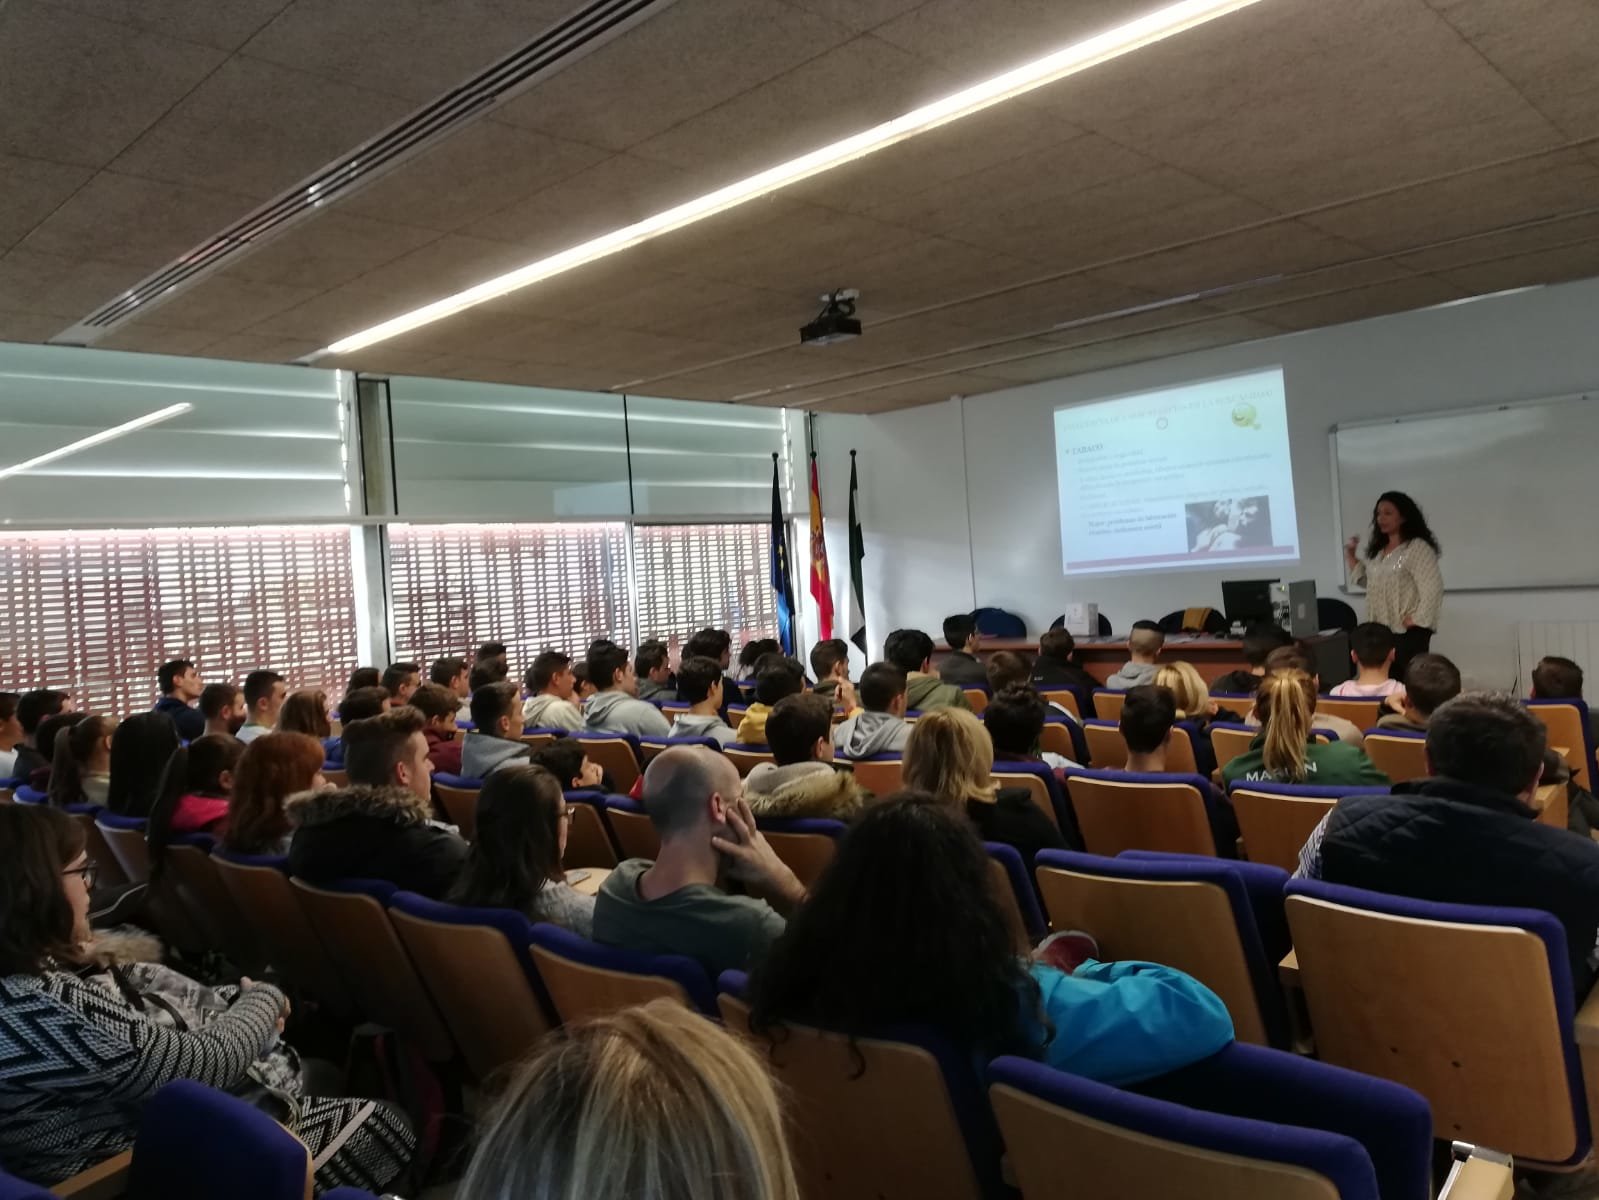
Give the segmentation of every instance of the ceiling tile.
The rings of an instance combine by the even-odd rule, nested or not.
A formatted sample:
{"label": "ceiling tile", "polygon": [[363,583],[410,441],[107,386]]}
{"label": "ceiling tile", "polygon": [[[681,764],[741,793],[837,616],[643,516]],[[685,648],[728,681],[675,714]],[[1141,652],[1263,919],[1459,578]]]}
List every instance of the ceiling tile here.
{"label": "ceiling tile", "polygon": [[133,351],[153,354],[190,355],[196,354],[217,340],[216,333],[207,330],[172,328],[148,321],[133,321],[120,325],[94,343],[96,349]]}
{"label": "ceiling tile", "polygon": [[1473,294],[1484,294],[1511,289],[1599,276],[1599,239],[1585,243],[1562,246],[1438,272],[1436,277]]}
{"label": "ceiling tile", "polygon": [[1108,266],[1100,272],[1104,277],[1162,296],[1174,296],[1275,275],[1288,275],[1311,269],[1362,259],[1367,253],[1359,247],[1296,221],[1281,221],[1205,239],[1199,242]]}
{"label": "ceiling tile", "polygon": [[[1041,270],[1031,262],[942,238],[924,238],[879,252],[866,254],[849,267],[846,285],[861,291],[860,315],[869,328],[882,319],[962,299],[972,295],[1037,279]],[[982,325],[982,316],[963,305],[961,314],[975,325]]]}
{"label": "ceiling tile", "polygon": [[1503,165],[1306,215],[1305,222],[1383,253],[1401,253],[1413,247],[1468,234],[1491,231],[1505,225],[1541,218],[1558,212],[1590,207],[1599,193],[1599,165],[1576,150],[1566,150],[1534,160]]}
{"label": "ceiling tile", "polygon": [[233,57],[185,98],[117,159],[114,170],[148,179],[220,188],[264,200],[283,192],[404,116],[409,106],[392,96],[241,56]]}
{"label": "ceiling tile", "polygon": [[395,315],[401,309],[384,291],[362,288],[358,282],[339,286],[262,321],[247,331],[259,337],[314,340],[318,349],[387,317]]}
{"label": "ceiling tile", "polygon": [[339,81],[361,80],[363,85],[420,102],[431,100],[531,40],[573,9],[573,0],[380,0],[296,0],[245,45],[244,54]]}
{"label": "ceiling tile", "polygon": [[147,309],[157,323],[168,327],[224,334],[241,332],[268,318],[308,301],[318,294],[316,290],[263,283],[218,275],[205,279],[175,294],[172,298]]}
{"label": "ceiling tile", "polygon": [[56,6],[178,40],[198,43],[224,50],[234,50],[287,6],[291,0],[162,0],[159,4],[145,0],[49,0]]}
{"label": "ceiling tile", "polygon": [[1433,248],[1405,254],[1394,260],[1407,269],[1423,273],[1437,272],[1487,261],[1560,247],[1599,238],[1599,212],[1588,212],[1577,216],[1546,220],[1523,228],[1462,238]]}
{"label": "ceiling tile", "polygon": [[1031,101],[1201,177],[1284,211],[1369,191],[1407,175],[1413,178],[1490,160],[1536,138],[1549,145],[1559,136],[1502,76],[1420,0],[1272,0],[1222,18],[1040,90]]}
{"label": "ceiling tile", "polygon": [[785,0],[794,7],[824,17],[859,31],[865,31],[885,23],[923,4],[927,0]]}
{"label": "ceiling tile", "polygon": [[173,185],[102,171],[33,230],[18,246],[23,249],[75,258],[92,258],[150,269],[161,267],[195,247],[223,225],[250,210],[250,198],[204,188]]}
{"label": "ceiling tile", "polygon": [[1003,387],[1095,371],[1124,363],[1148,360],[1223,345],[1233,344],[1279,335],[1281,331],[1271,325],[1241,317],[1226,317],[1207,320],[1187,320],[1138,333],[1104,337],[1060,352],[1003,363],[989,363],[981,369],[987,374],[1005,380]]}
{"label": "ceiling tile", "polygon": [[[804,154],[893,118],[956,90],[954,79],[915,56],[867,35],[856,38],[630,149],[639,156],[702,172],[706,191]],[[827,103],[827,97],[847,97],[847,103]]]}
{"label": "ceiling tile", "polygon": [[202,349],[205,357],[246,361],[288,363],[314,351],[319,346],[313,341],[297,339],[268,337],[245,333],[236,333],[211,343]]}
{"label": "ceiling tile", "polygon": [[29,0],[13,0],[0,10],[0,152],[96,167],[103,166],[223,61],[223,52],[148,33]]}
{"label": "ceiling tile", "polygon": [[55,325],[52,334],[66,328],[138,282],[144,273],[141,269],[94,260],[85,260],[37,253],[17,248],[0,257],[0,308],[34,312],[52,317]]}
{"label": "ceiling tile", "polygon": [[356,216],[337,210],[323,210],[291,225],[227,267],[227,274],[238,278],[297,287],[333,288],[351,281],[440,237],[435,231]]}
{"label": "ceiling tile", "polygon": [[1305,329],[1366,319],[1391,313],[1426,307],[1460,298],[1469,293],[1464,289],[1433,278],[1418,277],[1284,304],[1256,313],[1257,319],[1285,329]]}
{"label": "ceiling tile", "polygon": [[0,253],[17,242],[66,200],[94,174],[92,168],[0,154],[0,219]]}
{"label": "ceiling tile", "polygon": [[339,204],[339,211],[452,233],[505,207],[507,198],[531,194],[577,173],[609,156],[602,150],[489,120],[479,120],[457,131],[425,153],[398,166]]}
{"label": "ceiling tile", "polygon": [[443,236],[376,268],[354,281],[353,288],[365,293],[381,293],[387,298],[380,312],[372,314],[370,324],[438,299],[523,265],[529,260],[526,251],[520,246],[451,234]]}
{"label": "ceiling tile", "polygon": [[808,409],[819,412],[840,411],[866,414],[896,410],[944,401],[958,395],[976,395],[1012,386],[1010,382],[996,377],[958,373],[905,383],[876,387],[806,405]]}
{"label": "ceiling tile", "polygon": [[1599,8],[1589,0],[1539,0],[1534,9],[1506,3],[1501,0],[1428,0],[1431,5],[1504,75],[1529,101],[1570,136],[1586,136],[1599,128]]}
{"label": "ceiling tile", "polygon": [[1415,274],[1390,260],[1374,259],[1355,263],[1308,270],[1273,283],[1262,283],[1206,299],[1204,307],[1244,313],[1260,310],[1268,311],[1274,306],[1291,301],[1364,288],[1372,285],[1413,279]]}
{"label": "ceiling tile", "polygon": [[30,311],[9,311],[0,307],[0,342],[44,342],[60,331],[61,323],[53,317]]}
{"label": "ceiling tile", "polygon": [[614,150],[627,149],[774,77],[849,39],[851,31],[838,23],[773,0],[677,0],[671,6],[496,110],[497,120]]}

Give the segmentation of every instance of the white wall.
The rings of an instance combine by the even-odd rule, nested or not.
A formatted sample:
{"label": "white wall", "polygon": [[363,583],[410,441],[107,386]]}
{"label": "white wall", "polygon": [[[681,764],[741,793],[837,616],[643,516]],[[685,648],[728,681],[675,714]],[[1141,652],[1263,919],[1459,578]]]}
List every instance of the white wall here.
{"label": "white wall", "polygon": [[[868,546],[867,605],[875,656],[886,631],[904,624],[936,631],[942,616],[980,604],[1011,608],[1040,631],[1073,599],[1096,601],[1120,632],[1136,620],[1198,603],[1220,607],[1221,570],[1067,580],[1061,570],[1051,412],[1064,404],[1276,364],[1284,366],[1303,563],[1284,575],[1315,580],[1321,595],[1337,595],[1343,574],[1333,510],[1328,431],[1332,423],[1576,392],[1599,385],[1599,280],[1589,280],[1178,356],[875,417],[823,416],[818,431],[824,471],[833,470],[823,502],[833,530],[842,533],[849,447],[859,449]],[[1517,681],[1517,621],[1599,619],[1599,589],[1447,593],[1436,649],[1456,659],[1472,686],[1525,686],[1526,663]],[[1569,480],[1555,502],[1591,504],[1587,480]],[[1537,514],[1527,513],[1528,536],[1536,536]],[[1572,550],[1599,557],[1595,545]]]}

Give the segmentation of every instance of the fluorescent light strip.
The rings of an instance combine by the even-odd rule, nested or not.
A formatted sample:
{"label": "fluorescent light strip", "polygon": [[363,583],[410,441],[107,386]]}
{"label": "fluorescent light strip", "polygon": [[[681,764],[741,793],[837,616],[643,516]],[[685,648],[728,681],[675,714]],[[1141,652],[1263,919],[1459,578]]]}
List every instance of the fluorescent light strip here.
{"label": "fluorescent light strip", "polygon": [[1084,70],[1247,7],[1260,0],[1182,0],[866,130],[549,257],[534,262],[341,339],[307,357],[307,361],[368,347],[683,227]]}
{"label": "fluorescent light strip", "polygon": [[34,468],[131,433],[154,425],[190,411],[193,406],[188,403],[178,403],[150,413],[0,470],[0,479],[20,474]]}

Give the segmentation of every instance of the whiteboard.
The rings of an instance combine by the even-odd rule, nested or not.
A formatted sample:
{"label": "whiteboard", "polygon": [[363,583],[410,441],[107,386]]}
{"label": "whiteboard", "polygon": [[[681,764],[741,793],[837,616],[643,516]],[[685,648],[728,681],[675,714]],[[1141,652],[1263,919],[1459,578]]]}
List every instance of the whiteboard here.
{"label": "whiteboard", "polygon": [[1582,394],[1336,426],[1332,430],[1333,475],[1340,544],[1350,536],[1369,537],[1372,509],[1380,493],[1389,490],[1406,491],[1420,505],[1443,548],[1441,566],[1447,591],[1580,586],[1599,586],[1599,423],[1599,394]]}

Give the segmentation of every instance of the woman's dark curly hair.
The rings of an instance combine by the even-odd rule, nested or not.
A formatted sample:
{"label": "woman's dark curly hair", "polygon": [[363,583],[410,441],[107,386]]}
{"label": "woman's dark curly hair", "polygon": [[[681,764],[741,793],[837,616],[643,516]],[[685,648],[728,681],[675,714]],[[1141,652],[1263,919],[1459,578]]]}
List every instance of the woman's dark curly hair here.
{"label": "woman's dark curly hair", "polygon": [[1400,519],[1400,537],[1402,542],[1414,539],[1422,540],[1431,546],[1434,552],[1441,555],[1441,547],[1436,537],[1430,529],[1420,508],[1408,494],[1396,491],[1382,493],[1374,505],[1370,537],[1366,549],[1366,558],[1375,559],[1388,543],[1387,537],[1378,529],[1376,511],[1383,502],[1391,503],[1398,512]]}
{"label": "woman's dark curly hair", "polygon": [[871,807],[842,840],[836,856],[754,975],[751,983],[752,1029],[771,1038],[785,1021],[813,1025],[854,1036],[867,1036],[884,1026],[909,1023],[928,1025],[979,1054],[1037,1054],[1039,1046],[1026,1032],[1025,1014],[1039,1010],[1040,994],[1016,948],[1005,917],[992,895],[989,859],[964,816],[921,792],[900,792]]}

